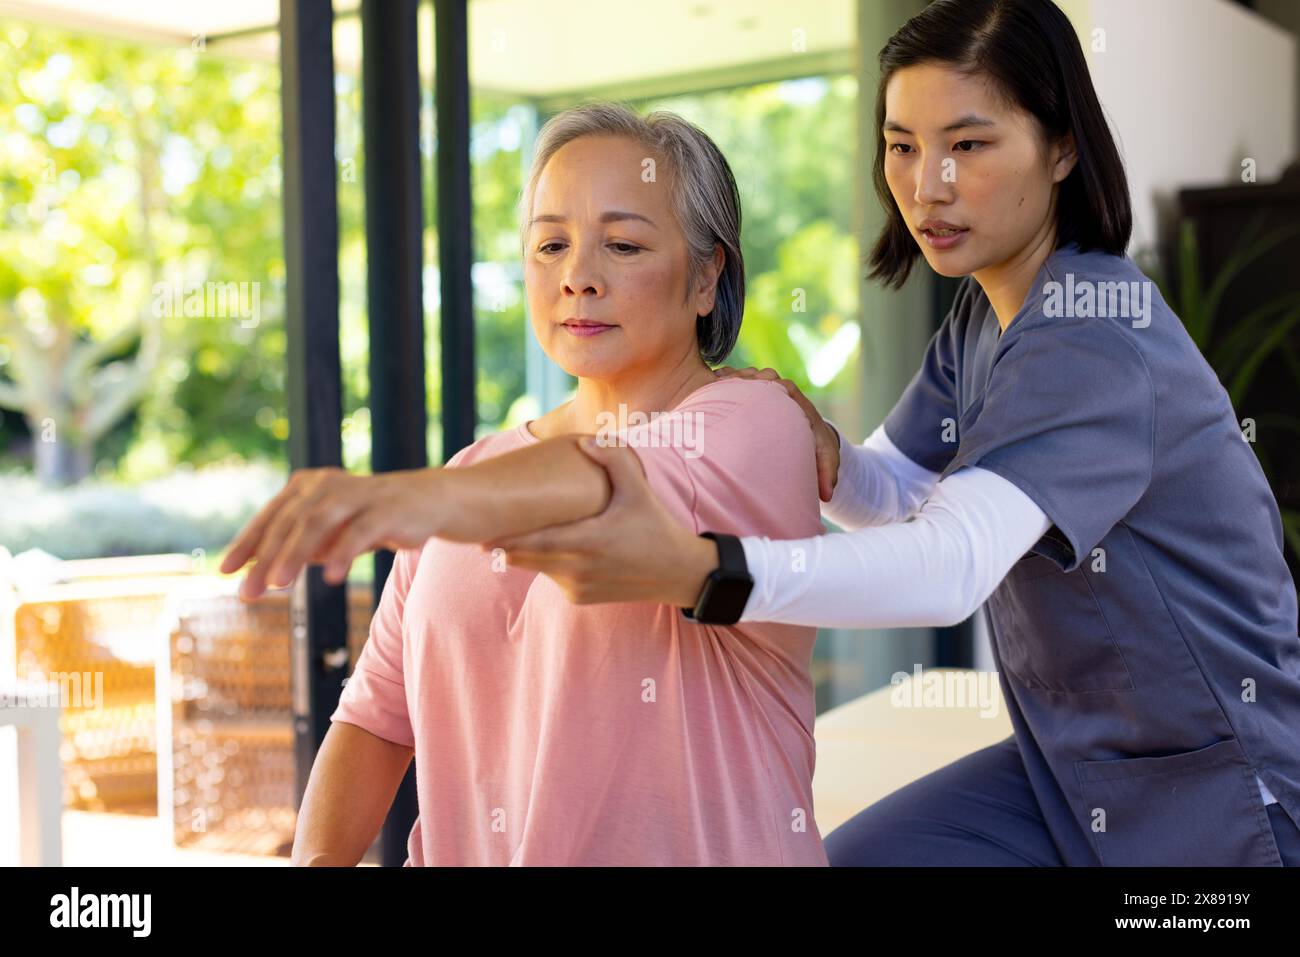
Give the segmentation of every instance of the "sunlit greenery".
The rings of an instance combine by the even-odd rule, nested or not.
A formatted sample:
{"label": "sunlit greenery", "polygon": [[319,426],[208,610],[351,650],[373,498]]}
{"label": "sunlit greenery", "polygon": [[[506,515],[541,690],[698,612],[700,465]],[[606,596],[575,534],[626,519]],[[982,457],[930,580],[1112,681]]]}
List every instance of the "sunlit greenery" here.
{"label": "sunlit greenery", "polygon": [[[287,435],[279,77],[277,64],[234,60],[210,52],[83,36],[9,20],[0,23],[0,249],[0,469],[29,471],[44,428],[80,455],[42,478],[68,483],[89,473],[132,484],[167,475],[179,467],[262,461],[285,468]],[[857,343],[857,248],[851,222],[854,79],[840,75],[636,103],[640,109],[669,108],[704,126],[729,156],[743,194],[748,297],[740,344],[729,364],[775,367],[815,396],[848,387]],[[538,115],[528,102],[484,96],[473,99],[473,163],[478,399],[481,432],[512,425],[526,391],[525,350],[528,335],[517,240],[516,206]],[[360,76],[341,74],[336,85],[345,466],[370,467],[365,277],[364,182]],[[437,247],[431,103],[423,109],[427,232],[425,285],[430,456],[438,459]],[[188,307],[187,283],[255,287],[256,315],[239,299],[232,308]]]}
{"label": "sunlit greenery", "polygon": [[[229,457],[281,457],[288,426],[284,405],[283,265],[281,236],[278,75],[273,65],[220,60],[199,52],[116,42],[6,22],[0,33],[0,217],[0,373],[6,386],[30,399],[23,411],[32,427],[50,419],[61,443],[94,442],[92,463],[131,480],[163,474],[180,462],[200,464]],[[157,316],[155,285],[175,282],[258,283],[258,316]],[[99,440],[86,427],[103,402],[112,401],[114,380],[136,370],[148,377],[139,399]],[[9,456],[28,430],[7,401],[3,435]],[[112,342],[111,350],[79,365],[73,361],[75,343]],[[151,327],[158,331],[156,355],[147,354]]]}

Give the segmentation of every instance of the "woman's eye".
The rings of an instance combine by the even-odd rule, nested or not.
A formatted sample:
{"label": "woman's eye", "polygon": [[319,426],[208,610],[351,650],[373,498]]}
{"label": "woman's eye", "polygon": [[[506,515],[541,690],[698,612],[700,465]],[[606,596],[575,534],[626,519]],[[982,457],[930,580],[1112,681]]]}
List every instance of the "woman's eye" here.
{"label": "woman's eye", "polygon": [[564,245],[559,242],[550,242],[545,244],[544,244],[538,248],[538,252],[547,253],[557,251],[552,247],[558,247]]}
{"label": "woman's eye", "polygon": [[624,255],[629,255],[640,250],[640,247],[627,243],[614,242],[607,245],[617,252]]}
{"label": "woman's eye", "polygon": [[[964,140],[955,144],[955,147],[959,148],[964,144],[970,144],[972,147],[982,145],[982,141]],[[959,150],[965,152],[969,152],[974,151],[971,149]]]}
{"label": "woman's eye", "polygon": [[[890,144],[889,149],[892,153],[901,149],[910,152],[911,147],[907,144],[899,143]],[[898,152],[897,155],[903,155],[903,152]]]}

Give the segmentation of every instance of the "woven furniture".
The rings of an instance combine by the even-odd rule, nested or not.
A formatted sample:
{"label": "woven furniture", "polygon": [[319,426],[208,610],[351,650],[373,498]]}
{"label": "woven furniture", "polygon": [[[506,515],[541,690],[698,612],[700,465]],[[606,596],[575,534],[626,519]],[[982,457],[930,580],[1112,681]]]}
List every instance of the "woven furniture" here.
{"label": "woven furniture", "polygon": [[[176,845],[242,853],[289,854],[296,820],[296,786],[291,684],[289,592],[272,592],[253,603],[244,603],[234,595],[191,597],[180,605],[170,640],[171,660],[172,819]],[[369,586],[349,588],[349,647],[353,663],[367,637],[372,610]]]}

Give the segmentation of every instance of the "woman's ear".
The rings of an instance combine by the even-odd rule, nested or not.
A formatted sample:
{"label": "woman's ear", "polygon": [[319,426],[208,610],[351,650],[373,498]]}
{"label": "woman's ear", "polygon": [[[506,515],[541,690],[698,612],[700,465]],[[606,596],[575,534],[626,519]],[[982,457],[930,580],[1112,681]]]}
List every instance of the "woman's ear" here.
{"label": "woman's ear", "polygon": [[715,243],[713,255],[708,263],[701,269],[697,289],[697,315],[702,316],[708,315],[715,308],[717,283],[725,266],[726,255],[721,243]]}
{"label": "woman's ear", "polygon": [[1053,159],[1052,178],[1054,183],[1062,182],[1070,173],[1077,162],[1077,153],[1075,141],[1072,133],[1066,133],[1055,145],[1053,149]]}

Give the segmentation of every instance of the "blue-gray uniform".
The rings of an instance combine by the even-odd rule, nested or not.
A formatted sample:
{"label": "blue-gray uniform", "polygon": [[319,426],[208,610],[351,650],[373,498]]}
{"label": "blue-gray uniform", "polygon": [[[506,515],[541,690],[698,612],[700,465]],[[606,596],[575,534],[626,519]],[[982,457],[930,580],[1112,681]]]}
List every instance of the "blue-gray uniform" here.
{"label": "blue-gray uniform", "polygon": [[[1015,733],[1012,740],[915,783],[827,839],[832,858],[860,852],[866,828],[878,836],[922,794],[950,804],[982,769],[1030,796],[1040,823],[1042,852],[1020,851],[1025,860],[1081,865],[1276,865],[1300,850],[1300,650],[1295,583],[1284,561],[1279,507],[1222,385],[1158,290],[1130,259],[1067,245],[1047,259],[1005,334],[978,283],[968,277],[910,384],[883,424],[890,439],[907,457],[944,477],[966,465],[996,472],[1032,498],[1054,524],[1015,566],[986,602],[1000,678]],[[926,854],[899,838],[883,856]],[[1255,774],[1279,802],[1265,807]]]}

